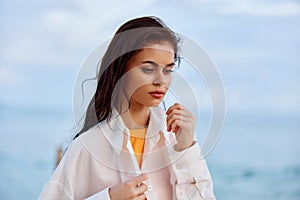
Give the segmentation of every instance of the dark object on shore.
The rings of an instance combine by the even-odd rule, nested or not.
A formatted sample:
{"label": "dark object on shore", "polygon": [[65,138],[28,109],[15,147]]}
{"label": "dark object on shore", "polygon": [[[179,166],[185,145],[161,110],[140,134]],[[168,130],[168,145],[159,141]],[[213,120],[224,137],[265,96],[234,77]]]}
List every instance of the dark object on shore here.
{"label": "dark object on shore", "polygon": [[59,147],[56,149],[56,162],[55,169],[57,167],[61,160],[63,156],[63,151],[61,146],[57,146]]}

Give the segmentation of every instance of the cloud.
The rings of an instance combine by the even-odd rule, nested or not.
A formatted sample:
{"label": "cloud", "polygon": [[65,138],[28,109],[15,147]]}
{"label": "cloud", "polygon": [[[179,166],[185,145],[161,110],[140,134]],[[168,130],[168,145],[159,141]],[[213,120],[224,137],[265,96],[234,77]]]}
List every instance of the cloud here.
{"label": "cloud", "polygon": [[220,14],[231,15],[248,15],[255,16],[276,17],[300,16],[300,3],[296,1],[287,1],[279,0],[275,1],[269,0],[238,0],[240,1],[232,0],[200,0],[202,1],[194,0],[187,1],[196,7],[203,7],[205,4],[212,11],[216,11]]}
{"label": "cloud", "polygon": [[239,112],[248,111],[252,112],[271,111],[284,112],[299,113],[300,109],[300,104],[299,106],[300,98],[300,94],[294,93],[292,96],[288,93],[285,94],[282,92],[275,94],[272,92],[262,90],[266,87],[261,86],[256,88],[250,88],[247,86],[245,87],[228,87],[227,94],[227,109]]}
{"label": "cloud", "polygon": [[299,16],[300,14],[300,4],[297,2],[272,2],[272,3],[264,1],[228,1],[232,3],[222,4],[224,5],[223,7],[219,7],[219,12],[223,14],[244,15],[262,16],[271,17],[278,17]]}
{"label": "cloud", "polygon": [[[20,10],[16,0],[13,6],[4,6],[5,12],[0,13],[3,19],[8,19],[2,21],[3,29],[1,33],[0,66],[6,66],[0,68],[0,86],[17,85],[25,81],[31,82],[38,68],[56,68],[57,72],[66,73],[59,68],[73,68],[66,72],[70,73],[75,68],[78,69],[88,54],[101,43],[112,35],[121,24],[131,18],[144,15],[155,15],[159,16],[172,26],[183,33],[192,35],[198,41],[203,41],[210,54],[222,73],[228,93],[228,104],[232,107],[245,107],[245,102],[249,105],[260,107],[269,106],[276,107],[276,104],[288,107],[296,107],[296,103],[293,99],[299,99],[299,95],[295,94],[296,89],[285,93],[278,90],[278,86],[283,85],[287,88],[291,87],[290,79],[299,84],[298,78],[290,78],[291,75],[296,74],[294,68],[298,66],[297,46],[299,42],[297,22],[300,11],[300,6],[298,2],[275,0],[277,1],[266,1],[202,0],[190,0],[183,4],[177,0],[171,4],[154,0],[142,1],[135,0],[131,1],[82,1],[76,0],[63,3],[59,1],[39,3],[32,1],[21,4]],[[281,77],[284,71],[286,82],[268,79],[276,90],[269,91],[265,95],[266,100],[251,101],[247,99],[256,99],[255,94],[264,88],[252,83],[257,82],[265,84],[264,74],[274,74]],[[193,81],[190,74],[186,74],[192,84],[199,87],[200,81]],[[276,99],[277,103],[273,105],[267,102],[267,98]],[[208,104],[210,99],[202,97],[201,101]],[[273,17],[282,17],[283,20],[273,20]],[[19,72],[21,67],[25,73]],[[284,100],[282,94],[288,96]],[[280,68],[276,73],[275,68]]]}
{"label": "cloud", "polygon": [[[11,9],[9,13],[4,16],[9,20],[3,22],[7,28],[5,32],[1,34],[2,40],[1,54],[0,59],[16,66],[39,67],[67,67],[74,66],[78,67],[89,53],[100,43],[111,37],[118,26],[126,20],[132,17],[134,13],[141,13],[155,1],[149,0],[140,2],[135,0],[130,2],[120,1],[111,2],[107,1],[101,2],[97,1],[93,2],[73,1],[67,3],[54,3],[54,6],[47,3],[43,4],[39,4],[39,9],[34,8],[33,3],[23,6],[26,8],[19,11],[18,16],[25,16],[23,17],[12,17],[10,13],[17,13],[16,7],[11,3],[7,3],[7,9]],[[135,8],[133,13],[131,8]]]}
{"label": "cloud", "polygon": [[23,77],[14,70],[8,67],[0,67],[0,87],[3,86],[5,87],[10,86],[17,86],[23,84],[25,80],[24,77]]}
{"label": "cloud", "polygon": [[[42,15],[42,19],[41,23],[44,24],[44,29],[52,32],[63,33],[69,33],[71,37],[66,39],[76,45],[83,45],[87,43],[91,43],[95,44],[96,41],[102,42],[112,35],[118,26],[126,20],[130,19],[132,15],[140,10],[142,12],[155,1],[150,0],[144,1],[138,1],[136,0],[127,2],[118,0],[113,2],[107,1],[97,1],[93,2],[87,1],[72,1],[65,7],[50,9]],[[134,8],[133,12],[130,8]]]}

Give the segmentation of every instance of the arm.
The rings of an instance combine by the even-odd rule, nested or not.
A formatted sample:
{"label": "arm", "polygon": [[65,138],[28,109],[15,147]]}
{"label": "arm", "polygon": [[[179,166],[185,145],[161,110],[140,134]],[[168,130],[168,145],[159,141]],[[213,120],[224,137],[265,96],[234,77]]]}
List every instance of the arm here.
{"label": "arm", "polygon": [[[73,200],[75,199],[73,195],[69,193],[66,187],[62,184],[56,181],[52,180],[50,180],[44,188],[42,192],[39,197],[39,200],[61,199],[66,200]],[[110,200],[109,193],[109,188],[107,188],[87,198],[84,199],[87,200],[100,200],[98,199],[105,200]]]}
{"label": "arm", "polygon": [[167,115],[167,130],[175,133],[177,143],[173,146],[168,149],[171,160],[174,161],[170,168],[171,168],[171,183],[173,187],[173,196],[177,199],[215,199],[213,192],[213,186],[211,177],[206,163],[201,153],[200,149],[198,145],[194,140],[194,118],[192,113],[185,108],[179,104],[175,103],[174,105],[170,107],[166,113]]}
{"label": "arm", "polygon": [[39,198],[41,200],[59,199],[66,200],[82,199],[91,200],[111,200],[118,199],[116,200],[129,199],[145,199],[145,191],[147,190],[147,186],[142,182],[149,178],[147,175],[142,175],[134,178],[124,183],[118,184],[112,187],[104,184],[101,190],[91,190],[91,185],[100,184],[97,180],[92,178],[94,170],[100,170],[99,166],[93,166],[91,156],[83,147],[81,142],[74,141],[66,153],[47,184],[44,189]]}
{"label": "arm", "polygon": [[171,177],[171,183],[173,187],[173,193],[174,199],[215,199],[213,191],[213,183],[205,160],[201,154],[200,148],[196,142],[189,148],[178,153],[174,148],[170,148],[169,152],[171,157],[174,156],[178,157],[178,154],[181,154],[178,159],[174,161],[170,167]]}
{"label": "arm", "polygon": [[86,166],[82,165],[90,162],[90,157],[88,153],[83,149],[80,141],[75,140],[70,146],[57,167],[54,172],[49,181],[45,186],[42,192],[39,197],[40,200],[61,199],[65,200],[84,199],[93,200],[97,199],[110,200],[108,190],[108,188],[104,189],[100,191],[95,194],[91,195],[86,187],[91,184],[89,179],[86,175],[85,171],[90,169]]}

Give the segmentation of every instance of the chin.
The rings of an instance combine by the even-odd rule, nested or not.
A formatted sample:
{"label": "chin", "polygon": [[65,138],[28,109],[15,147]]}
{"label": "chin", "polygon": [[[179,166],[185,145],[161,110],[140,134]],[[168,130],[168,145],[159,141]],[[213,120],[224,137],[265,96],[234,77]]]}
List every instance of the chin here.
{"label": "chin", "polygon": [[149,107],[155,107],[160,105],[161,101],[162,100],[156,100],[154,101],[149,102],[143,104],[146,106]]}
{"label": "chin", "polygon": [[151,107],[155,107],[160,105],[162,101],[155,101],[157,102],[153,102],[150,106]]}
{"label": "chin", "polygon": [[160,105],[159,103],[157,104],[153,104],[149,107],[156,107]]}

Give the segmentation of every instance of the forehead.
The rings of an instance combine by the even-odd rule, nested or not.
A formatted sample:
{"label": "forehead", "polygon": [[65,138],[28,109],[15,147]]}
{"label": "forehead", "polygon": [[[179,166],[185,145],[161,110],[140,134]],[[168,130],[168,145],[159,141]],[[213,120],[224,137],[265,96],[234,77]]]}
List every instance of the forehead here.
{"label": "forehead", "polygon": [[153,44],[149,44],[147,45],[140,51],[134,56],[132,61],[135,63],[138,63],[146,61],[152,61],[161,64],[168,64],[174,62],[174,47],[168,42],[160,42],[162,43]]}

